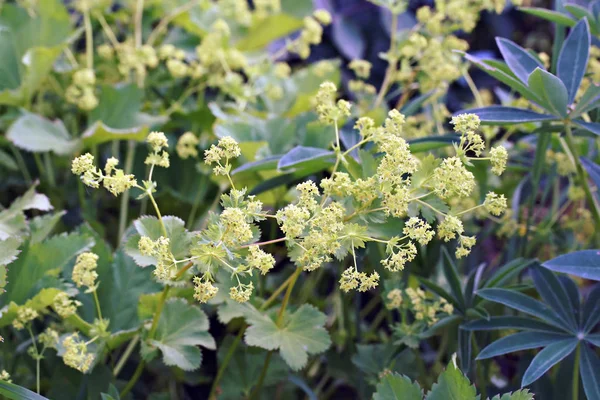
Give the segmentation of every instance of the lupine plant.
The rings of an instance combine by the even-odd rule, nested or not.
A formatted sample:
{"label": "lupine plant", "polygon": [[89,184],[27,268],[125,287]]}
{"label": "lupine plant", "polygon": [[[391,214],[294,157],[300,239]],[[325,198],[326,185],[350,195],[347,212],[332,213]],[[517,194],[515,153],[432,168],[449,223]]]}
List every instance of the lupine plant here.
{"label": "lupine plant", "polygon": [[[526,13],[555,23],[552,51],[537,52],[503,37],[495,41],[504,62],[469,51],[480,22],[518,12],[504,1],[442,0],[420,7],[399,0],[368,0],[380,10],[388,47],[379,54],[382,67],[353,54],[354,25],[327,2],[280,0],[20,0],[0,2],[0,127],[4,133],[0,142],[0,303],[0,394],[10,399],[296,399],[458,399],[465,400],[600,399],[599,356],[600,289],[591,282],[600,280],[600,227],[598,143],[600,132],[600,64],[598,44],[600,2],[585,7],[557,4],[556,9],[520,8]],[[320,57],[329,37],[345,45],[338,60]],[[479,70],[495,79],[491,85]]]}

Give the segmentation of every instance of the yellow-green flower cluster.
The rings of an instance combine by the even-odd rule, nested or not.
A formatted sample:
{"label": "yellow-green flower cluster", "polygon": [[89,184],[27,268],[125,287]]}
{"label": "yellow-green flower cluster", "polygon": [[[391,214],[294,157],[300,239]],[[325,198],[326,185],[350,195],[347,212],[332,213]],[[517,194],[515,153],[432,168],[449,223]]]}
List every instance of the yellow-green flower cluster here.
{"label": "yellow-green flower cluster", "polygon": [[347,293],[351,290],[358,289],[358,291],[363,292],[370,290],[378,286],[380,276],[377,272],[373,272],[369,275],[364,272],[359,272],[354,266],[348,268],[343,272],[339,281],[340,287],[343,291]]}
{"label": "yellow-green flower cluster", "polygon": [[0,373],[0,381],[3,381],[8,383],[12,383],[11,377],[9,373],[5,370],[2,370]]}
{"label": "yellow-green flower cluster", "polygon": [[133,174],[125,174],[122,169],[115,168],[119,162],[116,158],[112,157],[108,159],[105,165],[104,172],[94,166],[94,157],[89,153],[85,154],[75,158],[72,163],[72,172],[80,177],[83,183],[93,188],[98,188],[101,182],[108,191],[116,196],[137,185],[138,184]]}
{"label": "yellow-green flower cluster", "polygon": [[381,264],[387,269],[393,272],[402,271],[407,263],[411,262],[417,256],[417,249],[413,242],[407,242],[400,245],[400,237],[393,237],[388,242],[386,249],[387,258],[381,260]]}
{"label": "yellow-green flower cluster", "polygon": [[206,303],[211,299],[215,297],[218,292],[218,288],[213,285],[209,279],[203,279],[199,277],[193,277],[194,289],[194,298],[201,303]]}
{"label": "yellow-green flower cluster", "polygon": [[395,309],[400,308],[403,302],[402,290],[398,289],[391,289],[393,290],[389,291],[386,297],[388,301],[389,302],[385,304],[388,309]]}
{"label": "yellow-green flower cluster", "polygon": [[340,100],[336,102],[337,87],[331,82],[323,82],[320,86],[315,99],[316,103],[316,110],[319,117],[320,121],[326,124],[333,124],[342,118],[349,116],[351,107],[350,103],[344,100]]}
{"label": "yellow-green flower cluster", "polygon": [[174,257],[170,249],[170,239],[160,236],[157,240],[153,240],[147,236],[142,236],[138,243],[138,248],[143,255],[153,257],[156,259],[156,267],[154,273],[155,278],[160,282],[168,282],[174,280],[177,274],[177,268]]}
{"label": "yellow-green flower cluster", "polygon": [[274,257],[260,249],[259,246],[253,245],[248,248],[249,252],[246,258],[246,262],[249,267],[260,271],[262,275],[266,274],[274,267],[275,261]]}
{"label": "yellow-green flower cluster", "polygon": [[31,308],[26,306],[20,306],[17,310],[17,317],[13,320],[12,324],[14,328],[19,330],[24,329],[26,325],[39,316],[38,312]]}
{"label": "yellow-green flower cluster", "polygon": [[243,303],[248,301],[252,294],[254,288],[252,282],[248,283],[250,284],[245,284],[239,283],[238,286],[231,287],[229,292],[231,299],[239,303]]}
{"label": "yellow-green flower cluster", "polygon": [[88,288],[86,292],[90,293],[96,290],[97,286],[96,281],[98,277],[98,273],[96,271],[99,256],[91,252],[83,252],[77,258],[72,273],[72,279],[78,287],[84,286]]}
{"label": "yellow-green flower cluster", "polygon": [[499,175],[503,173],[506,168],[508,157],[508,153],[505,147],[501,146],[497,146],[492,148],[489,153],[492,166],[492,173]]}
{"label": "yellow-green flower cluster", "polygon": [[406,288],[405,293],[410,301],[410,309],[414,314],[416,321],[425,323],[430,326],[437,322],[439,319],[440,314],[452,314],[454,310],[452,305],[447,302],[445,298],[439,298],[439,300],[434,300],[428,297],[426,293],[419,288],[415,289],[411,288]]}
{"label": "yellow-green flower cluster", "polygon": [[411,217],[405,224],[403,231],[403,233],[411,239],[416,241],[423,245],[428,244],[434,237],[435,233],[429,224],[421,219],[417,217]]}
{"label": "yellow-green flower cluster", "polygon": [[485,198],[484,205],[485,209],[491,214],[495,216],[500,216],[506,210],[507,206],[507,200],[503,195],[499,195],[493,192],[488,192]]}
{"label": "yellow-green flower cluster", "polygon": [[98,106],[98,100],[94,92],[96,79],[94,71],[91,69],[87,68],[76,71],[73,76],[73,82],[67,89],[65,93],[65,97],[68,102],[77,105],[81,110],[90,111]]}
{"label": "yellow-green flower cluster", "polygon": [[46,328],[44,332],[41,333],[38,337],[39,342],[45,347],[48,348],[57,348],[60,339],[59,336],[58,332],[54,329],[50,328]]}
{"label": "yellow-green flower cluster", "polygon": [[432,178],[435,192],[440,198],[445,199],[456,196],[461,197],[468,197],[472,192],[476,186],[474,174],[467,170],[460,158],[456,157],[450,157],[443,160],[441,165],[435,169]]}
{"label": "yellow-green flower cluster", "polygon": [[301,30],[300,35],[296,40],[288,42],[287,46],[288,50],[299,55],[302,59],[306,59],[311,54],[310,46],[321,43],[323,31],[322,25],[329,25],[331,22],[331,15],[325,10],[316,10],[312,16],[305,17],[303,21],[304,23],[303,29]]}
{"label": "yellow-green flower cluster", "polygon": [[152,151],[146,158],[144,162],[148,165],[154,165],[166,168],[170,167],[169,155],[166,149],[168,146],[168,140],[163,132],[152,131],[148,136],[146,140]]}
{"label": "yellow-green flower cluster", "polygon": [[217,175],[228,175],[231,170],[230,160],[239,157],[241,154],[241,150],[237,142],[231,137],[227,136],[220,139],[217,145],[213,145],[205,151],[204,156],[205,163],[210,165],[212,164],[216,164],[212,171]]}
{"label": "yellow-green flower cluster", "polygon": [[63,360],[66,365],[70,367],[78,370],[83,373],[88,372],[94,360],[94,355],[88,352],[87,343],[86,343],[80,339],[78,333],[73,333],[65,338],[62,343],[65,351],[63,355]]}
{"label": "yellow-green flower cluster", "polygon": [[176,146],[176,150],[179,157],[183,159],[186,159],[190,157],[197,157],[198,155],[197,145],[199,144],[199,140],[196,135],[191,132],[186,132],[180,137]]}
{"label": "yellow-green flower cluster", "polygon": [[53,303],[53,307],[56,312],[60,317],[65,318],[75,314],[77,310],[77,307],[81,306],[82,303],[80,301],[71,299],[66,292],[61,292],[55,296]]}

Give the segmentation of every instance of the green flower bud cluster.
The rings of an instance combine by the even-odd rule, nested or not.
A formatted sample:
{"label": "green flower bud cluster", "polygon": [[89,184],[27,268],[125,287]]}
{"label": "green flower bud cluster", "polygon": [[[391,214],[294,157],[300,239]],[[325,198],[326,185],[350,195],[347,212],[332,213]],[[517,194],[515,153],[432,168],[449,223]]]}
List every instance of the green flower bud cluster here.
{"label": "green flower bud cluster", "polygon": [[112,157],[108,159],[105,165],[104,172],[94,166],[94,158],[89,152],[74,159],[72,163],[72,172],[80,177],[83,183],[93,188],[98,188],[101,183],[109,191],[116,196],[137,185],[138,184],[133,174],[125,174],[122,169],[115,168],[119,161]]}
{"label": "green flower bud cluster", "polygon": [[76,71],[73,75],[73,82],[67,89],[65,93],[65,97],[68,102],[76,105],[81,109],[87,111],[92,110],[98,106],[98,100],[94,92],[95,88],[96,77],[94,71],[91,69],[87,68]]}

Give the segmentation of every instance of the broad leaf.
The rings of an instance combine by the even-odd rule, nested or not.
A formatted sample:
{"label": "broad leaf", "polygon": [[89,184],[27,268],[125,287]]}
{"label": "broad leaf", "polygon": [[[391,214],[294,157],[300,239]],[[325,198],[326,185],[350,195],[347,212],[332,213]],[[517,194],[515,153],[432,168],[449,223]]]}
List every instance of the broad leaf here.
{"label": "broad leaf", "polygon": [[530,74],[537,68],[543,68],[543,65],[527,51],[515,43],[507,39],[501,38],[496,38],[496,42],[500,51],[502,54],[505,61],[508,65],[513,73],[523,82],[527,82]]}
{"label": "broad leaf", "polygon": [[523,390],[519,390],[512,393],[507,393],[501,396],[497,395],[492,398],[492,400],[534,400],[534,395],[527,389],[521,389]]}
{"label": "broad leaf", "polygon": [[82,143],[85,148],[89,148],[96,145],[115,140],[128,140],[143,141],[147,135],[149,130],[148,126],[119,129],[112,128],[99,121],[97,121],[88,128],[85,131],[82,135]]}
{"label": "broad leaf", "polygon": [[560,79],[541,68],[537,68],[528,76],[528,86],[534,91],[541,101],[541,105],[554,115],[559,116],[563,118],[567,116],[568,94],[566,87]]}
{"label": "broad leaf", "polygon": [[450,363],[444,372],[438,377],[438,381],[433,385],[431,390],[427,395],[426,400],[446,400],[450,399],[471,400],[477,400],[478,398],[476,390],[467,377],[452,363]]}
{"label": "broad leaf", "polygon": [[537,354],[534,358],[525,372],[522,381],[522,386],[526,386],[529,385],[538,379],[552,367],[573,352],[577,346],[579,342],[576,338],[572,338],[556,342],[549,345]]}
{"label": "broad leaf", "polygon": [[408,377],[394,373],[391,373],[384,376],[377,385],[376,390],[373,396],[373,400],[423,400],[423,392],[418,383],[411,381]]}
{"label": "broad leaf", "polygon": [[463,312],[466,308],[465,301],[460,280],[458,273],[457,267],[454,262],[447,249],[444,246],[442,249],[443,260],[442,264],[444,275],[449,284],[451,291],[453,295],[458,301],[460,305],[460,308]]}
{"label": "broad leaf", "polygon": [[78,232],[74,232],[69,234],[63,234],[52,237],[40,243],[35,243],[23,248],[23,252],[19,258],[10,269],[8,275],[8,279],[11,283],[7,288],[6,301],[13,301],[19,304],[32,297],[37,291],[39,281],[53,271],[58,272],[71,260],[78,254],[90,248],[94,243],[94,239],[87,235]]}
{"label": "broad leaf", "polygon": [[6,137],[16,146],[22,149],[33,152],[47,152],[51,151],[59,155],[69,155],[74,153],[79,146],[79,141],[72,138],[61,121],[59,120],[52,122],[38,115],[30,113],[25,113],[12,124],[8,130]]}
{"label": "broad leaf", "polygon": [[600,360],[594,351],[587,346],[583,345],[581,347],[580,370],[580,374],[585,393],[588,399],[600,399],[600,376],[597,371],[600,371]]}
{"label": "broad leaf", "polygon": [[0,240],[0,265],[5,266],[16,260],[18,255],[21,252],[18,250],[21,244],[20,240],[14,237],[10,237],[5,240]]}
{"label": "broad leaf", "polygon": [[586,90],[577,103],[571,115],[574,117],[578,117],[582,114],[594,109],[600,107],[600,84],[591,83]]}
{"label": "broad leaf", "polygon": [[541,114],[528,110],[502,106],[488,106],[490,107],[479,108],[462,111],[459,113],[473,113],[478,115],[482,123],[482,124],[503,125],[517,124],[531,122],[553,121],[559,119],[556,116]]}
{"label": "broad leaf", "polygon": [[324,327],[326,316],[311,305],[303,305],[290,315],[286,315],[283,325],[279,328],[272,319],[267,316],[256,312],[248,316],[248,321],[251,325],[247,330],[245,336],[246,344],[256,346],[269,350],[279,350],[282,357],[293,370],[298,370],[306,365],[309,354],[318,354],[330,347],[331,340],[327,331]]}
{"label": "broad leaf", "polygon": [[553,271],[565,273],[592,280],[600,281],[600,250],[583,250],[562,255],[543,263],[543,266]]}
{"label": "broad leaf", "polygon": [[0,316],[0,328],[9,325],[17,316],[17,312],[20,305],[23,305],[41,313],[41,311],[52,305],[57,294],[61,293],[61,290],[54,288],[47,288],[41,290],[23,304],[18,304],[14,302],[10,302],[3,310]]}
{"label": "broad leaf", "polygon": [[502,338],[492,343],[483,349],[478,355],[476,359],[481,360],[486,359],[513,352],[518,351],[544,347],[553,343],[569,339],[569,340],[573,339],[569,335],[541,332],[519,332]]}
{"label": "broad leaf", "polygon": [[571,104],[574,100],[586,70],[588,60],[591,41],[588,23],[586,19],[581,19],[570,32],[564,42],[558,58],[557,67],[557,75],[564,84],[568,92],[568,103]]}
{"label": "broad leaf", "polygon": [[195,370],[200,367],[202,360],[202,354],[197,345],[213,350],[216,348],[216,343],[208,331],[209,327],[209,321],[207,316],[199,307],[187,304],[184,299],[173,299],[166,302],[158,324],[155,339],[151,340],[150,344],[158,348],[162,353],[164,363],[169,366],[175,366],[187,371]]}
{"label": "broad leaf", "polygon": [[600,321],[600,284],[596,284],[595,288],[588,294],[583,310],[582,320],[584,325],[584,333],[589,333]]}
{"label": "broad leaf", "polygon": [[[151,240],[156,240],[163,235],[160,222],[155,216],[143,216],[133,222],[133,228],[130,228],[126,234],[124,241],[126,254],[133,258],[138,265],[144,267],[151,265],[155,265],[157,261],[154,257],[144,255],[139,251],[138,244],[141,236],[148,236]],[[162,220],[170,240],[171,250],[176,259],[181,259],[187,256],[189,252],[189,247],[191,242],[192,234],[186,230],[184,221],[174,216],[164,216]]]}
{"label": "broad leaf", "polygon": [[236,48],[242,51],[253,51],[260,50],[273,41],[277,39],[285,36],[301,28],[303,24],[302,20],[286,14],[282,14],[271,15],[264,19],[257,19],[245,34],[241,40],[236,43]]}

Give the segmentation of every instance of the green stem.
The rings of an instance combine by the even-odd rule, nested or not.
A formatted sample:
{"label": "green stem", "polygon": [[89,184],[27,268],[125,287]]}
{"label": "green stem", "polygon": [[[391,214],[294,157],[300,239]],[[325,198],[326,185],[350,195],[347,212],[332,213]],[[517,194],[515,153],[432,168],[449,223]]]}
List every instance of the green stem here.
{"label": "green stem", "polygon": [[[119,221],[118,240],[120,241],[123,237],[126,228],[128,216],[129,198],[129,190],[126,190],[121,196],[120,212],[119,217]],[[129,141],[128,143],[125,163],[124,168],[124,174],[130,174],[133,168],[133,163],[135,156],[135,141]]]}
{"label": "green stem", "polygon": [[35,163],[38,170],[38,175],[41,180],[42,176],[45,178],[46,176],[46,172],[39,153],[33,153]]}
{"label": "green stem", "polygon": [[103,320],[102,315],[100,305],[96,290],[93,291],[93,296],[97,311],[99,320]]}
{"label": "green stem", "polygon": [[19,150],[11,143],[9,146],[15,158],[21,172],[25,180],[28,184],[29,185],[31,185],[32,181],[32,179],[25,162],[23,157]]}
{"label": "green stem", "polygon": [[162,233],[165,238],[168,238],[168,236],[166,228],[162,220],[162,216],[159,209],[157,204],[152,194],[153,193],[148,193],[148,197],[149,197],[157,215],[161,228]]}
{"label": "green stem", "polygon": [[463,75],[468,86],[473,95],[475,100],[478,107],[484,107],[484,103],[480,93],[478,90],[467,69],[465,68]]}
{"label": "green stem", "polygon": [[579,367],[580,361],[581,343],[579,343],[576,350],[574,366],[573,371],[572,396],[572,400],[578,400],[579,398]]}
{"label": "green stem", "polygon": [[86,6],[83,12],[84,24],[85,28],[86,50],[86,65],[88,69],[93,69],[93,62],[94,64],[93,55],[93,34],[90,16],[89,11]]}
{"label": "green stem", "polygon": [[210,393],[208,397],[209,400],[213,400],[216,399],[215,394],[219,383],[222,376],[234,353],[242,338],[245,331],[245,326],[239,332],[234,341],[231,345],[223,361],[223,363],[219,369],[215,378],[212,385]]}
{"label": "green stem", "polygon": [[137,344],[140,338],[140,335],[136,335],[133,339],[128,345],[118,362],[113,371],[113,374],[116,378],[124,366],[127,360],[133,351]]}
{"label": "green stem", "polygon": [[396,43],[397,31],[398,19],[396,14],[392,13],[391,29],[390,36],[390,50],[388,53],[388,57],[390,57],[389,64],[381,87],[373,107],[374,109],[378,108],[381,104],[392,82],[393,76],[396,70],[397,59],[395,55],[396,49]]}
{"label": "green stem", "polygon": [[135,40],[135,47],[139,49],[142,45],[142,21],[144,4],[144,0],[137,0],[135,14],[134,26],[135,30],[134,34]]}
{"label": "green stem", "polygon": [[264,382],[268,369],[273,352],[272,350],[267,353],[263,366],[258,382],[256,388],[253,392],[254,393],[250,396],[250,400],[252,400],[256,398],[259,398],[261,388]]}
{"label": "green stem", "polygon": [[144,361],[140,361],[133,375],[123,390],[121,391],[120,396],[122,398],[126,396],[131,390],[141,375],[145,366],[145,362]]}
{"label": "green stem", "polygon": [[50,187],[55,187],[56,183],[54,174],[54,170],[51,161],[51,156],[49,152],[47,152],[43,154],[43,156],[44,164],[47,175],[48,180]]}
{"label": "green stem", "polygon": [[31,324],[28,324],[27,327],[29,333],[31,337],[33,345],[35,350],[36,362],[36,388],[38,395],[40,392],[40,356],[37,345],[35,337],[31,328]]}
{"label": "green stem", "polygon": [[[205,192],[205,191],[200,188],[198,188],[198,190],[195,196],[190,213],[187,220],[186,227],[186,228],[191,229],[193,226],[197,211],[202,199]],[[204,183],[204,180],[205,176],[202,176],[202,181],[200,182]]]}
{"label": "green stem", "polygon": [[[579,183],[583,188],[585,192],[588,205],[591,210],[596,226],[600,226],[600,212],[589,185],[586,175],[586,173],[582,165],[575,147],[574,140],[570,123],[565,124],[566,130],[566,136],[565,138],[568,150],[571,154],[572,159],[575,164]],[[598,233],[594,236],[598,239]]]}

